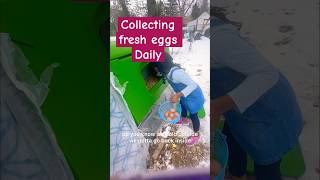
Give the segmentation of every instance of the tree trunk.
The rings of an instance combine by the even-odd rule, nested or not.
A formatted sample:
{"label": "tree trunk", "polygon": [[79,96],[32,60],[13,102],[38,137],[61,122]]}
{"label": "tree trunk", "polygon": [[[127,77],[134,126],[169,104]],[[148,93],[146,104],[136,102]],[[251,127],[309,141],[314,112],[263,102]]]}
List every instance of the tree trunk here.
{"label": "tree trunk", "polygon": [[128,9],[126,4],[126,0],[118,0],[120,5],[121,5],[122,11],[122,15],[125,16],[130,17],[130,13]]}
{"label": "tree trunk", "polygon": [[157,16],[157,5],[155,0],[147,0],[147,6],[148,16]]}

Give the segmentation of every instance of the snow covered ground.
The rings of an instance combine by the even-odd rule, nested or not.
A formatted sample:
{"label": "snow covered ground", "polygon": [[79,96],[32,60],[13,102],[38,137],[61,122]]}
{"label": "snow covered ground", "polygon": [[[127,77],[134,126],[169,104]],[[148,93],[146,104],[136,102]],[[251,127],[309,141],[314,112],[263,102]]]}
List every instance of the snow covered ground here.
{"label": "snow covered ground", "polygon": [[307,0],[303,1],[297,0],[270,0],[266,1],[246,0],[214,0],[214,5],[226,8],[230,19],[241,22],[242,26],[241,31],[242,35],[249,39],[251,43],[255,45],[289,80],[295,91],[299,101],[303,115],[305,124],[300,140],[306,165],[306,172],[302,177],[296,178],[299,180],[319,180],[319,172],[315,169],[319,168],[319,0]]}
{"label": "snow covered ground", "polygon": [[210,39],[206,38],[207,37],[202,37],[202,39],[193,42],[191,48],[188,42],[184,39],[183,46],[182,48],[173,48],[171,53],[175,63],[180,64],[191,77],[201,88],[204,94],[205,100],[204,108],[206,113],[205,117],[200,121],[201,125],[200,126],[200,131],[202,140],[209,143],[210,139]]}
{"label": "snow covered ground", "polygon": [[[185,70],[192,78],[201,88],[204,94],[205,100],[204,108],[206,113],[205,117],[200,120],[200,129],[201,141],[210,144],[210,39],[202,36],[201,40],[194,41],[191,46],[189,42],[184,39],[184,46],[181,48],[172,48],[172,55],[174,62],[180,64]],[[210,161],[200,163],[205,167],[209,167]]]}
{"label": "snow covered ground", "polygon": [[[204,94],[206,100],[204,106],[206,114],[205,117],[200,119],[200,141],[196,144],[190,147],[185,145],[185,141],[189,134],[193,133],[192,126],[181,126],[165,124],[159,129],[157,139],[166,141],[173,140],[174,142],[181,141],[181,143],[159,143],[151,144],[149,150],[150,158],[148,161],[148,169],[153,170],[170,170],[178,168],[186,168],[190,167],[197,168],[208,168],[210,164],[210,110],[210,69],[210,40],[204,37],[202,39],[194,42],[191,47],[189,42],[186,40],[183,41],[183,47],[175,48],[171,49],[171,54],[174,60],[174,62],[180,64],[182,67],[201,88]],[[176,133],[176,136],[169,136],[170,133]]]}

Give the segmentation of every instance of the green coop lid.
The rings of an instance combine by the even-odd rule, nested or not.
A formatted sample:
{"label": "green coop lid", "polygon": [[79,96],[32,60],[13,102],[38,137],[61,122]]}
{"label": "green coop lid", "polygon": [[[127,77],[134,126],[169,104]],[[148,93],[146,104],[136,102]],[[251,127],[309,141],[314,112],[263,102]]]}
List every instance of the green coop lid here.
{"label": "green coop lid", "polygon": [[125,57],[131,55],[132,51],[131,48],[120,47],[116,47],[116,41],[115,37],[111,37],[110,40],[110,60],[122,59],[120,58]]}

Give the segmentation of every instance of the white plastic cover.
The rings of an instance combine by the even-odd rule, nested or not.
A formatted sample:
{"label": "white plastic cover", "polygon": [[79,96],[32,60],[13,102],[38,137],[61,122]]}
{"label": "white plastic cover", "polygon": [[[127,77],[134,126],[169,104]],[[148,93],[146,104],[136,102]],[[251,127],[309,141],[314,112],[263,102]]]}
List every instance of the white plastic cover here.
{"label": "white plastic cover", "polygon": [[0,179],[13,180],[29,179],[32,180],[73,180],[74,178],[68,165],[57,143],[53,132],[49,124],[42,113],[40,106],[44,101],[49,91],[48,86],[54,69],[58,64],[53,64],[46,69],[38,80],[32,71],[28,66],[28,61],[24,56],[21,50],[12,43],[8,34],[4,33],[0,33],[0,80],[1,85],[0,92],[1,101],[0,125]]}
{"label": "white plastic cover", "polygon": [[125,174],[130,173],[137,173],[146,171],[147,167],[148,149],[148,143],[146,143],[146,140],[143,135],[138,128],[135,123],[131,113],[123,97],[125,91],[125,87],[120,85],[120,84],[116,77],[111,72],[110,75],[110,136],[110,152],[111,150],[110,158],[110,165],[111,175]]}

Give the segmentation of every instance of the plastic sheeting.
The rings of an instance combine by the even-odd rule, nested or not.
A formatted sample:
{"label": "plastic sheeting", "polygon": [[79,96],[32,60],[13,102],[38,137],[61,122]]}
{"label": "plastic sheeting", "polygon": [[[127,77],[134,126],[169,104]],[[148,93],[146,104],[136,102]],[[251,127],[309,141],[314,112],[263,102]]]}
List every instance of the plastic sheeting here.
{"label": "plastic sheeting", "polygon": [[125,90],[125,86],[121,86],[116,77],[111,72],[110,77],[110,130],[111,140],[110,149],[111,153],[110,158],[110,165],[111,175],[114,175],[130,173],[137,173],[146,171],[147,167],[148,149],[148,145],[145,138],[136,125],[133,118],[131,113],[123,97]]}
{"label": "plastic sheeting", "polygon": [[29,63],[23,54],[21,50],[12,43],[8,34],[4,33],[0,33],[0,57],[1,63],[0,70],[1,86],[0,90],[1,99],[0,103],[1,107],[0,120],[0,164],[0,179],[13,180],[29,179],[32,180],[73,180],[74,178],[68,165],[56,141],[54,134],[42,113],[40,107],[44,101],[49,91],[48,86],[54,69],[58,64],[54,64],[45,69],[39,80],[28,66]]}

